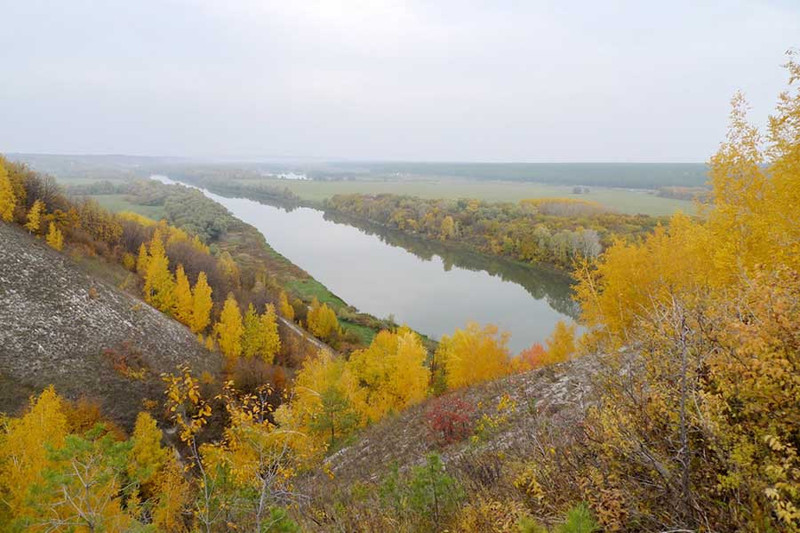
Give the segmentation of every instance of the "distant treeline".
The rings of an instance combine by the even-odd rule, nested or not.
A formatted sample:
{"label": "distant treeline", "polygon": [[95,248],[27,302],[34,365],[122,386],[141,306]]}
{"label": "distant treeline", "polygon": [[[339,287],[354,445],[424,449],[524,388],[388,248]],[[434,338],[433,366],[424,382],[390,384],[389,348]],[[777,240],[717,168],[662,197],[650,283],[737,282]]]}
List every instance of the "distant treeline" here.
{"label": "distant treeline", "polygon": [[675,186],[673,187],[660,187],[658,190],[657,196],[667,198],[690,201],[697,200],[701,202],[708,202],[711,198],[711,190],[704,187],[681,187]]}
{"label": "distant treeline", "polygon": [[335,195],[324,203],[327,212],[348,215],[421,237],[463,244],[481,253],[533,264],[545,264],[564,270],[572,269],[576,261],[595,258],[617,238],[633,240],[652,231],[661,219],[643,215],[626,215],[609,212],[596,203],[568,198],[538,199],[523,200],[518,203],[492,203],[475,200],[433,200],[387,194],[375,195]]}
{"label": "distant treeline", "polygon": [[280,205],[284,207],[291,208],[299,206],[301,202],[301,198],[287,187],[280,187],[258,182],[250,182],[244,183],[236,181],[237,177],[235,173],[231,174],[208,174],[171,172],[170,176],[177,180],[203,188],[215,193],[230,197],[245,197],[256,201]]}
{"label": "distant treeline", "polygon": [[329,176],[344,175],[349,168],[360,175],[371,174],[387,176],[400,175],[452,177],[482,180],[498,180],[538,182],[565,185],[579,185],[653,189],[666,186],[682,186],[699,187],[707,183],[707,166],[703,163],[452,163],[377,162],[373,163],[331,163],[337,170],[329,173],[316,171],[309,174],[322,180]]}

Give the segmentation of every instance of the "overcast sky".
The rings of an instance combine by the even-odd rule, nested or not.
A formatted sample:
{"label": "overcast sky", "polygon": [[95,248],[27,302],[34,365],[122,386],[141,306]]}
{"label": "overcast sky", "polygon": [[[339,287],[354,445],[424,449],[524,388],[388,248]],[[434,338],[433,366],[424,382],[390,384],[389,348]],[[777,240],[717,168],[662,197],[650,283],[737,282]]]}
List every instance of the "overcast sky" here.
{"label": "overcast sky", "polygon": [[145,155],[280,156],[368,159],[564,162],[602,161],[705,162],[724,135],[730,96],[738,89],[745,91],[757,122],[763,122],[785,84],[784,51],[800,44],[800,0],[702,2],[697,0],[644,1],[432,1],[172,0],[51,0],[0,0],[0,152],[117,153]]}

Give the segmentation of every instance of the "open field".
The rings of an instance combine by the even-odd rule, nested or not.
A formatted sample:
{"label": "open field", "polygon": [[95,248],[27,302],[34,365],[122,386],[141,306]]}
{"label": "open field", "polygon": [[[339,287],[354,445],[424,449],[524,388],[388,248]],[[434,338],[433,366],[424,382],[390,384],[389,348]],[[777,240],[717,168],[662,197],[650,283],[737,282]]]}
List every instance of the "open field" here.
{"label": "open field", "polygon": [[153,206],[134,203],[127,200],[127,195],[123,194],[107,194],[105,195],[92,195],[91,198],[95,199],[101,206],[113,212],[131,211],[148,217],[155,220],[159,220],[165,216],[163,206]]}
{"label": "open field", "polygon": [[598,202],[619,212],[633,214],[641,213],[657,216],[671,214],[679,210],[690,213],[696,212],[692,202],[658,197],[654,191],[646,190],[591,187],[588,193],[574,195],[572,186],[551,185],[527,182],[479,181],[453,179],[401,180],[307,181],[264,178],[259,180],[245,179],[236,181],[250,184],[258,182],[281,188],[286,187],[306,201],[319,202],[336,194],[349,194],[353,193],[372,194],[389,193],[431,198],[443,198],[447,199],[472,198],[488,201],[506,201],[515,202],[526,198],[549,197],[570,197]]}

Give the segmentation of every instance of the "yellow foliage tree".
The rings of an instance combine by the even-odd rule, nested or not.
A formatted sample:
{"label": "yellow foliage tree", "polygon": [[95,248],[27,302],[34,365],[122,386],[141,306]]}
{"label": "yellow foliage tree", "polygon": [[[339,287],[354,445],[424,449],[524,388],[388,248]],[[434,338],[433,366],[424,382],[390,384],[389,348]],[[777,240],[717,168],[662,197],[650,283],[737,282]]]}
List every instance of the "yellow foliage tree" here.
{"label": "yellow foliage tree", "polygon": [[145,276],[149,259],[149,255],[148,253],[146,244],[142,243],[139,248],[136,263],[136,272],[143,277]]}
{"label": "yellow foliage tree", "polygon": [[10,222],[13,220],[17,199],[6,169],[1,160],[0,162],[0,219],[6,222]]}
{"label": "yellow foliage tree", "polygon": [[307,316],[307,323],[309,331],[318,338],[325,340],[331,340],[339,331],[339,324],[335,312],[326,304],[321,304],[316,297],[313,300]]}
{"label": "yellow foliage tree", "polygon": [[175,282],[169,268],[169,261],[166,254],[160,232],[157,228],[149,245],[149,257],[144,277],[144,288],[145,300],[156,308],[164,312],[172,312],[174,305],[174,294]]}
{"label": "yellow foliage tree", "polygon": [[293,321],[295,317],[294,309],[290,303],[286,292],[282,290],[279,297],[279,310],[281,315],[288,320]]}
{"label": "yellow foliage tree", "polygon": [[245,315],[244,324],[244,332],[242,338],[242,355],[247,358],[258,357],[267,363],[272,363],[274,356],[280,349],[281,345],[274,306],[270,304],[260,316],[251,303]]}
{"label": "yellow foliage tree", "polygon": [[453,389],[496,378],[508,374],[511,370],[509,354],[507,347],[508,333],[498,334],[498,328],[493,325],[488,325],[482,328],[476,323],[470,322],[464,330],[458,329],[451,337],[443,336],[436,354],[436,359],[444,364],[447,387]]}
{"label": "yellow foliage tree", "polygon": [[350,432],[364,423],[365,419],[360,413],[365,412],[363,392],[359,386],[357,378],[351,373],[343,359],[335,357],[327,351],[322,350],[316,357],[310,357],[306,359],[294,382],[293,394],[290,406],[275,413],[277,417],[290,427],[310,437],[310,444],[318,453],[333,445]]}
{"label": "yellow foliage tree", "polygon": [[127,474],[137,485],[136,499],[149,502],[149,513],[152,517],[152,522],[160,531],[182,531],[182,514],[187,504],[190,493],[189,487],[181,472],[181,468],[170,451],[161,445],[163,436],[155,421],[149,414],[142,412],[137,417],[131,440],[131,449],[127,464]]}
{"label": "yellow foliage tree", "polygon": [[57,250],[62,250],[63,246],[63,235],[61,231],[57,228],[54,222],[49,222],[49,229],[48,233],[46,237],[46,241],[48,245]]}
{"label": "yellow foliage tree", "polygon": [[210,322],[210,317],[213,304],[211,287],[207,284],[207,276],[202,270],[199,274],[192,293],[192,306],[190,327],[193,332],[197,333],[206,329]]}
{"label": "yellow foliage tree", "polygon": [[41,223],[41,217],[45,207],[43,202],[37,199],[32,206],[27,215],[27,221],[24,227],[31,233],[38,233]]}
{"label": "yellow foliage tree", "polygon": [[217,343],[221,352],[229,359],[234,360],[238,358],[242,352],[242,345],[241,341],[244,330],[241,313],[237,302],[233,294],[229,294],[224,304],[219,321],[215,326],[215,332],[217,336]]}
{"label": "yellow foliage tree", "polygon": [[544,364],[552,364],[562,362],[568,360],[576,352],[575,339],[576,324],[571,324],[567,325],[563,320],[559,320],[556,325],[552,334],[546,341],[546,355],[544,359]]}
{"label": "yellow foliage tree", "polygon": [[440,235],[441,240],[445,240],[453,238],[455,235],[455,223],[453,217],[448,215],[442,219]]}
{"label": "yellow foliage tree", "polygon": [[[605,366],[600,406],[592,410],[586,427],[592,435],[590,450],[596,466],[587,475],[592,493],[616,494],[638,528],[661,530],[665,528],[699,529],[705,524],[719,524],[732,531],[800,531],[800,452],[796,440],[800,408],[800,386],[796,326],[800,319],[800,155],[800,65],[789,59],[790,89],[780,96],[776,114],[770,118],[766,151],[760,132],[746,121],[746,105],[740,94],[733,98],[729,135],[710,162],[713,202],[699,221],[679,215],[640,243],[615,245],[595,264],[581,269],[577,291],[585,323],[591,327]],[[617,356],[620,344],[629,346],[624,357]],[[604,524],[625,530],[625,522]]]}
{"label": "yellow foliage tree", "polygon": [[382,331],[377,334],[368,348],[353,352],[346,365],[365,390],[364,415],[371,421],[376,421],[384,417],[387,413],[399,411],[421,401],[426,397],[431,377],[430,371],[425,365],[428,353],[418,335],[405,327],[396,332]]}
{"label": "yellow foliage tree", "polygon": [[68,431],[67,421],[62,400],[51,386],[43,391],[39,397],[32,399],[28,411],[20,418],[6,419],[3,430],[0,434],[0,492],[3,496],[0,502],[0,522],[10,524],[12,519],[22,520],[35,516],[35,511],[28,496],[30,488],[43,482],[42,474],[49,464],[47,448],[56,449],[63,447]]}
{"label": "yellow foliage tree", "polygon": [[242,346],[242,355],[246,358],[252,358],[258,350],[260,338],[260,328],[259,317],[252,303],[250,303],[244,316],[243,327],[243,333],[241,342]]}
{"label": "yellow foliage tree", "polygon": [[173,295],[174,307],[173,311],[175,318],[185,325],[190,325],[192,321],[193,311],[193,297],[189,281],[185,273],[183,266],[179,264],[176,270],[176,281]]}
{"label": "yellow foliage tree", "polygon": [[241,285],[239,268],[229,252],[226,251],[221,253],[218,259],[218,266],[219,270],[225,277],[229,279],[234,286],[238,288]]}

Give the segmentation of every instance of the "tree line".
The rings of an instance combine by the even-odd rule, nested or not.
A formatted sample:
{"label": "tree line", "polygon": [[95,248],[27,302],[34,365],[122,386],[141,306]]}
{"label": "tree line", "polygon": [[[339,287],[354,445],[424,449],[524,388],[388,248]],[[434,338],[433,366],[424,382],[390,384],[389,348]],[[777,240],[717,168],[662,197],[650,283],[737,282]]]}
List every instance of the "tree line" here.
{"label": "tree line", "polygon": [[571,270],[577,262],[595,258],[616,239],[634,240],[652,231],[659,223],[660,219],[644,215],[623,215],[610,212],[594,202],[565,198],[523,200],[518,203],[493,203],[475,200],[431,200],[389,194],[371,195],[336,195],[325,202],[325,210],[348,215],[429,239],[464,244],[480,252],[527,263],[551,265],[563,270]]}

